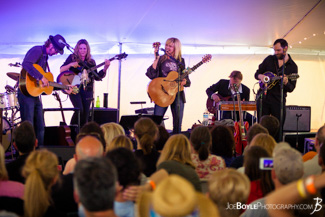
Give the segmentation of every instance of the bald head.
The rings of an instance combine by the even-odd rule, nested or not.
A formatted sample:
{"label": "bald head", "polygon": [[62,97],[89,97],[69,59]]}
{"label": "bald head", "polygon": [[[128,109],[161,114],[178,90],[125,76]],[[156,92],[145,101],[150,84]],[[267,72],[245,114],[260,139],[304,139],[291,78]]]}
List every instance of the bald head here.
{"label": "bald head", "polygon": [[76,153],[78,160],[84,159],[88,157],[98,157],[103,156],[103,146],[101,142],[96,138],[92,136],[86,136],[79,140],[79,141],[76,146]]}

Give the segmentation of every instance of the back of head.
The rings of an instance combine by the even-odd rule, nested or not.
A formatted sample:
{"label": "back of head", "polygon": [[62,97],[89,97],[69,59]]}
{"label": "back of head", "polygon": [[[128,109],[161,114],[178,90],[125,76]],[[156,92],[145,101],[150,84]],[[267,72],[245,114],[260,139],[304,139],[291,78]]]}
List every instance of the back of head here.
{"label": "back of head", "polygon": [[152,149],[154,146],[154,142],[158,133],[158,128],[154,121],[152,119],[148,118],[140,118],[134,125],[134,132],[135,136],[139,139],[140,145],[145,155],[148,154],[150,154]]}
{"label": "back of head", "polygon": [[[105,141],[107,146],[108,147],[113,139],[114,138],[117,136],[121,135],[125,135],[125,132],[122,126],[116,123],[112,122],[103,124],[100,126],[104,134]],[[107,150],[108,149],[104,150],[107,151]]]}
{"label": "back of head", "polygon": [[276,147],[273,154],[273,165],[274,171],[278,180],[280,181],[280,183],[284,185],[302,178],[304,172],[304,168],[301,153],[296,150],[292,148],[287,144],[285,144],[279,143]]}
{"label": "back of head", "polygon": [[151,192],[143,192],[140,196],[138,201],[139,211],[139,216],[144,217],[154,216],[150,214],[152,214],[166,217],[185,216],[218,217],[219,214],[217,209],[209,198],[200,193],[195,191],[194,187],[187,180],[180,176],[176,175],[170,175],[160,182],[155,191]]}
{"label": "back of head", "polygon": [[316,134],[316,138],[318,143],[320,146],[325,143],[325,125],[323,125],[323,126],[319,128]]}
{"label": "back of head", "polygon": [[116,168],[117,169],[118,177],[119,184],[123,186],[123,189],[130,185],[139,185],[140,183],[140,166],[138,161],[134,154],[131,150],[124,148],[120,147],[110,151],[106,154],[106,157],[110,159],[113,164]]}
{"label": "back of head", "polygon": [[268,152],[270,156],[272,156],[274,148],[275,148],[277,143],[276,142],[273,137],[268,134],[264,133],[260,133],[254,137],[250,144],[250,146],[258,146],[262,147]]}
{"label": "back of head", "polygon": [[202,126],[198,126],[200,127],[196,127],[191,133],[190,140],[193,146],[194,150],[198,153],[199,157],[200,160],[203,161],[207,159],[209,155],[209,151],[212,139],[211,134],[208,128],[209,127]]}
{"label": "back of head", "polygon": [[246,175],[234,169],[230,168],[224,170],[218,171],[212,174],[208,182],[209,196],[212,200],[217,206],[220,212],[220,216],[239,216],[240,209],[227,209],[227,204],[235,204],[239,202],[243,204],[246,203],[250,190],[250,181]]}
{"label": "back of head", "polygon": [[29,121],[23,121],[14,131],[13,135],[14,139],[14,141],[19,152],[24,153],[29,153],[34,150],[36,138],[33,126]]}
{"label": "back of head", "polygon": [[103,157],[101,158],[88,158],[77,162],[74,172],[74,185],[75,191],[78,196],[79,200],[86,210],[90,212],[94,212],[112,210],[113,208],[114,201],[116,190],[117,173],[114,166],[109,159]]}
{"label": "back of head", "polygon": [[90,157],[98,157],[103,156],[104,150],[104,149],[101,142],[97,136],[96,137],[94,136],[88,135],[81,138],[76,145],[76,154],[78,158],[78,160],[84,159]]}
{"label": "back of head", "polygon": [[158,125],[158,134],[156,139],[154,143],[157,150],[162,150],[166,142],[170,136],[170,135],[164,126],[160,125]]}
{"label": "back of head", "polygon": [[271,136],[274,138],[277,136],[280,124],[278,119],[275,117],[271,115],[266,115],[262,116],[259,122],[262,126],[266,128]]}
{"label": "back of head", "polygon": [[249,129],[247,133],[247,141],[250,146],[250,144],[251,142],[256,135],[260,133],[264,133],[268,134],[269,133],[267,129],[260,124],[256,123],[252,125]]}
{"label": "back of head", "polygon": [[3,181],[8,180],[8,175],[5,164],[5,152],[3,148],[2,144],[0,144],[0,181]]}
{"label": "back of head", "polygon": [[103,146],[104,150],[106,146],[106,144],[103,131],[102,130],[98,124],[96,122],[92,121],[85,124],[81,129],[76,139],[76,143],[78,143],[81,138],[85,136],[90,135],[97,137],[101,142]]}
{"label": "back of head", "polygon": [[127,136],[123,135],[118,135],[120,136],[116,136],[107,147],[107,151],[112,151],[114,149],[121,147],[125,148],[132,151],[133,149],[133,144],[131,140]]}
{"label": "back of head", "polygon": [[233,134],[229,128],[225,126],[220,125],[213,128],[211,132],[212,140],[212,142],[211,153],[217,155],[225,157],[232,157],[233,155],[233,151],[235,143]]}
{"label": "back of head", "polygon": [[245,155],[244,161],[245,173],[251,181],[261,180],[260,181],[263,194],[264,195],[265,195],[271,191],[273,190],[274,186],[272,181],[271,176],[270,170],[261,170],[259,167],[260,162],[260,158],[268,158],[272,156],[262,147],[258,146],[250,146]]}
{"label": "back of head", "polygon": [[171,160],[175,160],[184,164],[187,164],[195,168],[195,167],[191,159],[191,148],[190,143],[186,136],[182,134],[178,134],[171,136],[167,141],[162,151],[159,159],[157,163],[157,165],[158,165],[164,161]]}
{"label": "back of head", "polygon": [[24,201],[25,216],[31,217],[38,216],[42,216],[45,212],[50,204],[49,198],[50,190],[52,186],[55,182],[59,175],[58,166],[58,161],[57,156],[53,153],[44,149],[40,150],[31,152],[27,159],[22,171],[23,176],[26,178],[25,187],[24,197]]}

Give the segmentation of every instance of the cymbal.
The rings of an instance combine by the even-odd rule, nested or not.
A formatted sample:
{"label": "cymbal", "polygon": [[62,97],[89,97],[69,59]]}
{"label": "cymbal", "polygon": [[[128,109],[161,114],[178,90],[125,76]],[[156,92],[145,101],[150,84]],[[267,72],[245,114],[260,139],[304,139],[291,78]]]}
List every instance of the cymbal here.
{"label": "cymbal", "polygon": [[20,73],[10,72],[9,73],[8,71],[7,76],[16,81],[20,80],[19,79]]}

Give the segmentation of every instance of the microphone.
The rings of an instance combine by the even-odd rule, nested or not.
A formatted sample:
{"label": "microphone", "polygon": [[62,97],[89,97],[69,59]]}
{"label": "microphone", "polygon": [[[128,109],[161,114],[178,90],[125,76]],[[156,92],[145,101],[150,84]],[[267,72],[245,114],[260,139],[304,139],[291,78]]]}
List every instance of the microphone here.
{"label": "microphone", "polygon": [[160,48],[160,50],[166,53],[166,50],[162,48]]}
{"label": "microphone", "polygon": [[67,43],[61,39],[59,39],[58,42],[64,45],[68,48],[72,47]]}

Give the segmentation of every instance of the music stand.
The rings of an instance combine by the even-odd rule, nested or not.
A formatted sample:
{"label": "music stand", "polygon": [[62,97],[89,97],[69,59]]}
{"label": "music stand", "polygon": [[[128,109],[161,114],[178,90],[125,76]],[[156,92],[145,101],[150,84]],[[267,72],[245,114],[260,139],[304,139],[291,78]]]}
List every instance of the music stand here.
{"label": "music stand", "polygon": [[129,130],[133,129],[134,127],[135,122],[139,119],[143,117],[146,117],[151,119],[158,125],[160,125],[163,119],[163,116],[153,115],[145,115],[141,114],[139,115],[134,115],[122,116],[119,123],[124,129],[126,134],[128,134]]}

